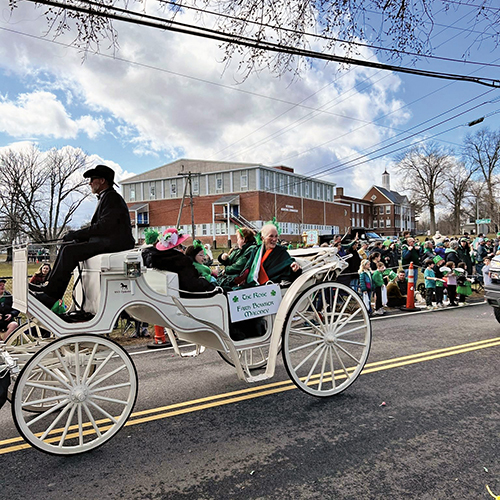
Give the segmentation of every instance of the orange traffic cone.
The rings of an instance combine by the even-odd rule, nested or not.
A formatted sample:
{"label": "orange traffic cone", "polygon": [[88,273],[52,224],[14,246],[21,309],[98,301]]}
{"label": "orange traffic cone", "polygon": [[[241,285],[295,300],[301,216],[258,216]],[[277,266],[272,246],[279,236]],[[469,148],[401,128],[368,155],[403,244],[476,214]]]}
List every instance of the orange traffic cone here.
{"label": "orange traffic cone", "polygon": [[148,345],[147,347],[152,349],[157,348],[163,348],[168,346],[171,345],[165,334],[165,329],[161,326],[155,325],[154,328],[155,334],[153,343]]}
{"label": "orange traffic cone", "polygon": [[413,263],[411,262],[409,267],[408,278],[407,297],[407,301],[406,306],[401,308],[401,310],[406,311],[417,311],[421,309],[416,307],[415,308],[414,295],[415,287],[414,278],[414,274]]}

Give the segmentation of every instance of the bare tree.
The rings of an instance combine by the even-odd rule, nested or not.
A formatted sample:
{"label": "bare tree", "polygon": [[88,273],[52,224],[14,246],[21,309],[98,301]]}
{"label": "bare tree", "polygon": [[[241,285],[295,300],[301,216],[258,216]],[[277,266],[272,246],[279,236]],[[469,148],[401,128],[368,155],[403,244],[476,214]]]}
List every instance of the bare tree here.
{"label": "bare tree", "polygon": [[443,194],[451,209],[451,213],[447,213],[446,220],[447,224],[451,224],[452,234],[460,234],[460,229],[463,216],[463,205],[470,188],[471,178],[476,170],[474,166],[467,167],[464,163],[456,162],[451,168],[449,174],[446,179]]}
{"label": "bare tree", "polygon": [[487,207],[487,217],[492,219],[496,232],[500,226],[499,205],[497,201],[498,189],[500,182],[497,177],[500,164],[500,133],[491,131],[486,128],[481,130],[474,135],[469,135],[465,138],[464,147],[464,159],[477,171],[478,179],[485,182],[484,193],[484,197]]}
{"label": "bare tree", "polygon": [[396,171],[406,180],[402,191],[409,192],[411,202],[416,208],[420,207],[427,206],[430,220],[430,230],[433,235],[436,229],[436,208],[440,202],[439,197],[446,181],[454,164],[454,159],[435,144],[431,143],[427,145],[415,147],[405,154],[397,158]]}
{"label": "bare tree", "polygon": [[[99,50],[103,43],[117,49],[117,34],[113,22],[117,20],[219,40],[225,49],[226,61],[238,54],[241,68],[246,74],[266,66],[276,73],[297,72],[308,65],[312,47],[323,54],[357,54],[367,50],[361,40],[371,40],[369,47],[377,52],[383,51],[387,59],[400,58],[403,50],[415,59],[420,55],[432,53],[431,37],[437,12],[452,10],[469,14],[475,8],[475,15],[469,16],[471,32],[479,34],[471,38],[470,46],[482,43],[485,32],[498,45],[500,33],[500,13],[494,0],[477,0],[473,5],[463,0],[422,0],[415,2],[368,0],[273,0],[269,1],[253,0],[240,1],[222,0],[181,0],[175,1],[159,0],[145,3],[139,0],[8,0],[13,11],[23,2],[30,1],[42,10],[47,20],[47,32],[51,37],[71,32],[75,38],[75,43],[86,50]],[[192,13],[193,24],[177,22],[176,17],[180,11]]]}
{"label": "bare tree", "polygon": [[71,221],[74,213],[88,195],[88,190],[83,188],[87,183],[80,173],[90,165],[87,156],[79,149],[66,147],[59,150],[53,149],[44,154],[40,152],[36,146],[32,145],[27,149],[22,151],[8,150],[0,153],[0,218],[9,225],[10,237],[24,235],[36,243],[44,243],[60,238]]}

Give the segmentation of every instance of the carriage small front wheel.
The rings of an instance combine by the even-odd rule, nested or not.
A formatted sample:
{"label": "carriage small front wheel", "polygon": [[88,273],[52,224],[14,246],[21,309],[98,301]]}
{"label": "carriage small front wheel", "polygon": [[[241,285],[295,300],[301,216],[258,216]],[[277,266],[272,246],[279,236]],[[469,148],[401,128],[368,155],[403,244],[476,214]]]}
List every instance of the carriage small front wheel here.
{"label": "carriage small front wheel", "polygon": [[293,303],[287,315],[282,334],[284,364],[290,378],[300,389],[311,395],[325,397],[337,394],[348,388],[359,376],[368,358],[371,342],[371,325],[368,312],[359,295],[349,287],[336,282],[323,282],[314,285],[302,292]]}
{"label": "carriage small front wheel", "polygon": [[[12,395],[12,415],[17,428],[24,439],[34,447],[47,453],[58,455],[70,455],[82,453],[98,447],[110,439],[123,427],[130,415],[136,400],[138,383],[136,370],[130,355],[114,341],[92,334],[64,336],[44,347],[27,362],[17,378]],[[36,415],[25,411],[37,405],[42,405],[47,409]],[[33,375],[45,373],[45,380]]]}

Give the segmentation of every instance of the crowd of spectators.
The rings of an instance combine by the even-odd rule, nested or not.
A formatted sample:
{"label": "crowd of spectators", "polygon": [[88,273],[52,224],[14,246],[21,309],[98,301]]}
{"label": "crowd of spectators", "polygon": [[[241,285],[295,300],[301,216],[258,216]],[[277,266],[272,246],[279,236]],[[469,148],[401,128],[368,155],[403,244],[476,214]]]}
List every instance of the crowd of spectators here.
{"label": "crowd of spectators", "polygon": [[399,239],[390,238],[370,243],[361,240],[357,237],[347,245],[335,240],[331,244],[337,247],[340,255],[347,258],[348,266],[338,279],[362,295],[370,311],[375,315],[385,314],[385,307],[400,307],[406,305],[406,298],[409,266],[413,264],[415,285],[419,282],[419,274],[424,282],[420,285],[421,297],[417,293],[417,298],[426,300],[426,308],[433,309],[443,307],[446,294],[448,306],[466,305],[468,296],[472,293],[471,284],[476,283],[482,285],[490,283],[489,266],[492,257],[500,254],[500,233],[494,238],[487,238],[483,233],[472,237],[467,233],[459,237],[446,237],[438,232],[432,237],[426,237],[424,241],[419,241],[406,231]]}

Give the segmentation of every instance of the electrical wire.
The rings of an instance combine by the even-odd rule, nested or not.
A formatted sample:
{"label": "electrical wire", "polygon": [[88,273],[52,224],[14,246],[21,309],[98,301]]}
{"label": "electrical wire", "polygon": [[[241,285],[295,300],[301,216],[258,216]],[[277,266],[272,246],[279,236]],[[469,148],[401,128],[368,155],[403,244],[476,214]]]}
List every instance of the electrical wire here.
{"label": "electrical wire", "polygon": [[[238,35],[229,34],[215,30],[203,28],[185,23],[181,23],[121,9],[110,6],[98,5],[99,12],[89,8],[66,4],[51,0],[25,0],[34,3],[39,3],[51,6],[129,23],[163,29],[168,31],[200,37],[218,41],[225,43],[230,43],[256,49],[298,56],[366,67],[387,70],[426,77],[470,82],[500,89],[500,80],[483,77],[471,77],[466,75],[432,71],[369,61],[322,53],[274,43],[262,40],[256,40]],[[118,14],[124,10],[128,15],[140,17],[138,20]],[[81,1],[86,4],[91,5],[91,1]]]}

